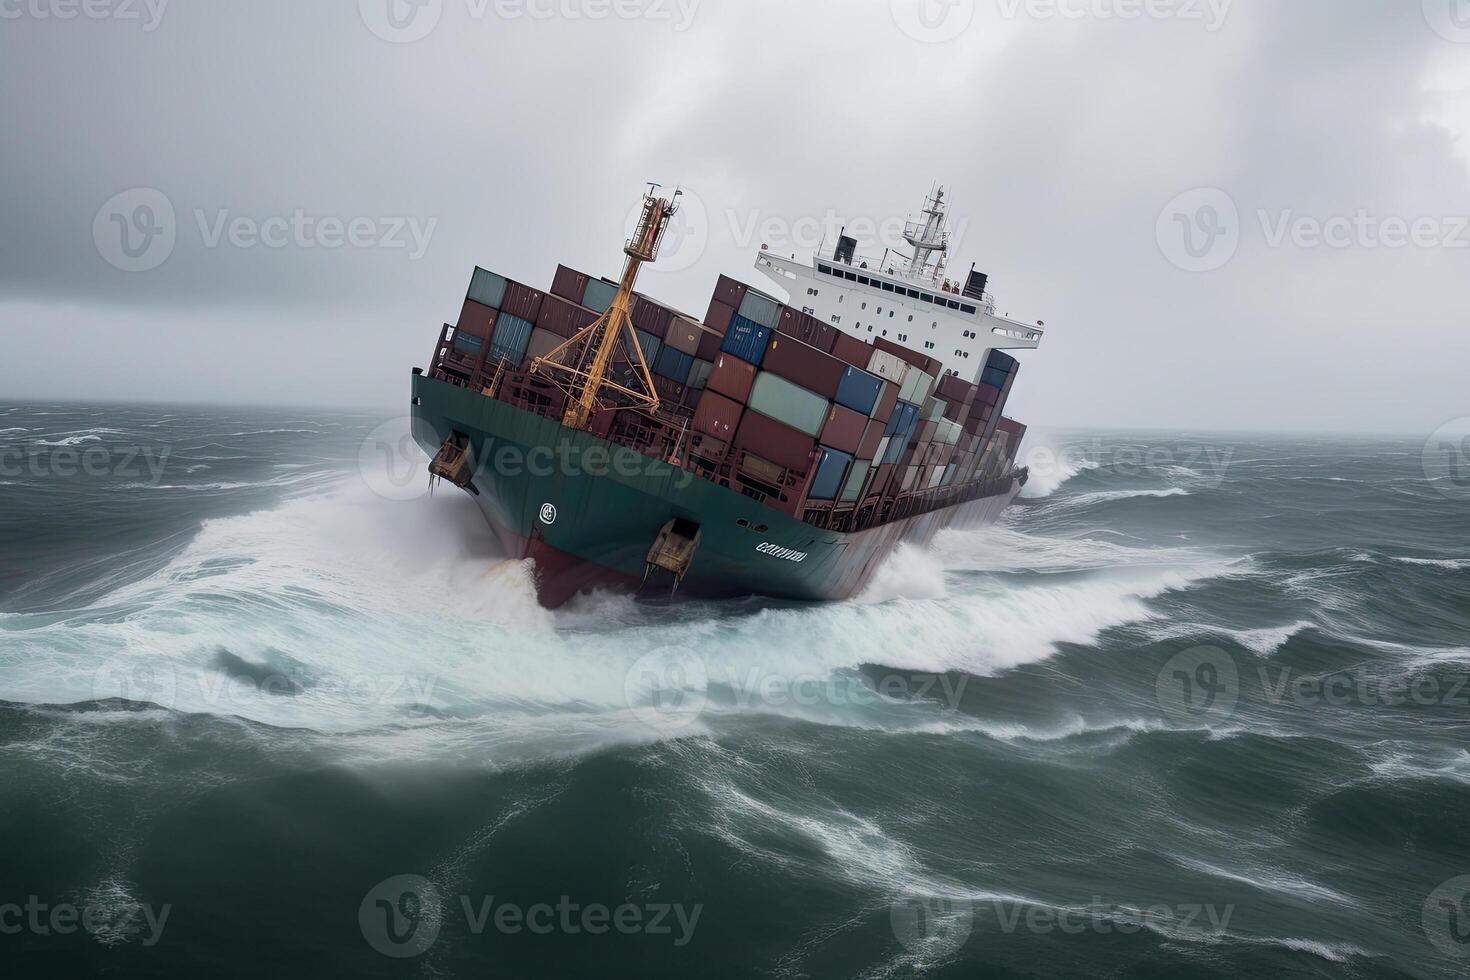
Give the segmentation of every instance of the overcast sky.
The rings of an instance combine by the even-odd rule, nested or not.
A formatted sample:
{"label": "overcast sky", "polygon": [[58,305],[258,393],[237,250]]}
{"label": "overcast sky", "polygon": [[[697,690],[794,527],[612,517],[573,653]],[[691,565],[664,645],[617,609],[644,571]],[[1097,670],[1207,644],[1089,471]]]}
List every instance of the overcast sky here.
{"label": "overcast sky", "polygon": [[752,263],[760,244],[810,253],[827,225],[858,226],[876,249],[937,180],[951,186],[958,246],[953,268],[988,271],[1002,313],[1048,324],[1044,347],[1026,355],[1010,414],[1041,424],[1427,432],[1470,408],[1470,5],[1460,0],[554,0],[0,0],[0,189],[4,231],[0,246],[0,394],[20,398],[239,401],[395,406],[405,402],[409,369],[425,361],[441,323],[455,318],[474,264],[546,288],[558,261],[610,276],[618,272],[627,216],[646,180],[688,188],[688,204],[663,266],[645,274],[644,290],[701,315],[721,271],[761,285]]}

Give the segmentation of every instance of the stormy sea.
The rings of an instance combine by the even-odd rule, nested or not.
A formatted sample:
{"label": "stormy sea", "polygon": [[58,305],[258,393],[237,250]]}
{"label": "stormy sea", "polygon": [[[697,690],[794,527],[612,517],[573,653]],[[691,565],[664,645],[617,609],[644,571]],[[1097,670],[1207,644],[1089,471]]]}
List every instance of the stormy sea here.
{"label": "stormy sea", "polygon": [[595,594],[553,614],[535,603],[530,569],[499,555],[470,500],[450,486],[432,492],[397,423],[377,415],[298,410],[13,404],[0,407],[0,949],[5,976],[839,977],[1456,977],[1470,968],[1470,480],[1426,466],[1424,439],[1079,431],[1031,433],[1025,452],[1033,478],[997,527],[943,533],[930,550],[897,552],[864,595],[846,603],[647,601]]}

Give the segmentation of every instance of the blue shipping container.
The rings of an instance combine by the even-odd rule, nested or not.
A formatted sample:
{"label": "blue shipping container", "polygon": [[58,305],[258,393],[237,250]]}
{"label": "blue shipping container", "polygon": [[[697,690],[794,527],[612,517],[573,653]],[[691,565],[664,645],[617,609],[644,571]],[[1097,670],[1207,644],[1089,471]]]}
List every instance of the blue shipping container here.
{"label": "blue shipping container", "polygon": [[891,437],[897,435],[905,438],[911,433],[917,422],[918,414],[918,406],[908,402],[898,401],[884,434]]}
{"label": "blue shipping container", "polygon": [[477,357],[483,346],[483,339],[457,329],[454,341],[454,347],[458,352]]}
{"label": "blue shipping container", "polygon": [[511,314],[501,313],[497,319],[492,345],[492,359],[499,360],[500,354],[504,354],[510,361],[517,363],[521,360],[527,349],[534,325],[529,321]]}
{"label": "blue shipping container", "polygon": [[852,456],[827,447],[819,447],[822,453],[808,497],[812,500],[834,500],[843,487],[844,481],[848,468],[853,460]]}
{"label": "blue shipping container", "polygon": [[1006,373],[1015,373],[1018,363],[1016,359],[998,350],[992,350],[987,361],[987,367],[996,369]]}
{"label": "blue shipping container", "polygon": [[737,314],[733,317],[723,340],[721,350],[758,366],[762,361],[771,329]]}
{"label": "blue shipping container", "polygon": [[1007,382],[1009,377],[1008,373],[1002,370],[992,367],[987,367],[981,377],[981,382],[999,388],[1003,388]]}
{"label": "blue shipping container", "polygon": [[491,308],[499,309],[502,303],[507,283],[504,277],[477,267],[474,272],[467,297],[470,300]]}
{"label": "blue shipping container", "polygon": [[[651,371],[654,369],[663,347],[662,341],[644,331],[634,328],[639,347]],[[630,363],[634,363],[635,358],[624,334],[624,348],[626,356]]]}
{"label": "blue shipping container", "polygon": [[855,367],[848,367],[841,380],[836,395],[836,402],[863,415],[872,416],[882,391],[882,380],[877,377]]}
{"label": "blue shipping container", "polygon": [[582,305],[599,313],[606,312],[617,293],[617,286],[600,279],[590,279],[584,289]]}
{"label": "blue shipping container", "polygon": [[685,383],[692,371],[694,359],[693,355],[688,354],[669,346],[664,346],[658,357],[653,369],[655,374],[681,384]]}

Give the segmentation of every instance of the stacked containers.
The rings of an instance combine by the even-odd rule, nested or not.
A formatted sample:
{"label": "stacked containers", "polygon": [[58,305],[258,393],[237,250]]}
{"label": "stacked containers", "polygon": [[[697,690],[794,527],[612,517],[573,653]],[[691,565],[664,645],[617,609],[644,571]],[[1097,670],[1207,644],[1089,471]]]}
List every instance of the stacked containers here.
{"label": "stacked containers", "polygon": [[775,326],[776,332],[796,338],[824,352],[830,352],[835,342],[837,331],[829,325],[825,324],[806,312],[787,307],[781,310],[779,319]]}
{"label": "stacked containers", "polygon": [[618,290],[617,284],[601,279],[589,279],[585,287],[581,301],[582,305],[599,313],[605,313],[610,306]]}
{"label": "stacked containers", "polygon": [[754,365],[759,365],[763,359],[771,331],[769,327],[760,324],[736,313],[732,319],[722,341],[721,350],[725,353],[732,354]]}
{"label": "stacked containers", "polygon": [[739,316],[772,330],[779,323],[783,307],[781,302],[749,288],[737,308]]}
{"label": "stacked containers", "polygon": [[507,282],[501,306],[502,313],[512,315],[534,324],[539,315],[544,296],[542,292],[516,282]]}
{"label": "stacked containers", "polygon": [[822,445],[820,449],[820,458],[807,495],[808,499],[827,501],[834,500],[845,490],[847,474],[853,462],[853,455]]}
{"label": "stacked containers", "polygon": [[570,338],[596,321],[598,314],[576,303],[556,295],[544,296],[536,323],[538,329],[548,331],[564,338]]}
{"label": "stacked containers", "polygon": [[495,331],[486,363],[498,363],[503,359],[512,366],[518,366],[525,356],[534,326],[530,320],[502,311],[497,318]]}
{"label": "stacked containers", "polygon": [[483,306],[499,310],[507,285],[505,278],[476,266],[473,275],[467,298]]}
{"label": "stacked containers", "polygon": [[587,282],[593,277],[559,264],[554,277],[550,294],[580,305],[585,293]]}

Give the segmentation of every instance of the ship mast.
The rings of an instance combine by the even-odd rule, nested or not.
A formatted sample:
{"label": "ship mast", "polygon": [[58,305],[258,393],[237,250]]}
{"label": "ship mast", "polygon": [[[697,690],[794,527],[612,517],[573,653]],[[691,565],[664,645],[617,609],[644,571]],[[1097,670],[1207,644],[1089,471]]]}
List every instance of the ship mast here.
{"label": "ship mast", "polygon": [[936,278],[941,277],[947,260],[949,237],[945,227],[945,190],[941,185],[933,197],[926,200],[926,206],[922,213],[926,219],[923,223],[909,222],[905,229],[905,239],[915,249],[907,270],[909,278],[925,278],[931,255],[939,253],[938,265],[934,274]]}
{"label": "ship mast", "polygon": [[[586,430],[604,392],[620,395],[654,415],[661,405],[649,367],[637,337],[631,316],[634,288],[642,264],[656,261],[661,241],[673,216],[678,212],[679,190],[669,199],[656,196],[657,184],[650,184],[634,236],[625,245],[625,267],[615,296],[604,314],[577,334],[531,364],[531,373],[565,377],[569,382],[568,399],[562,422],[565,427]],[[645,389],[641,393],[606,378],[621,343],[625,340],[634,362],[635,381]]]}

